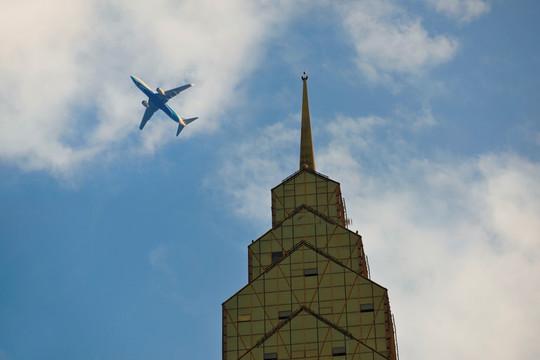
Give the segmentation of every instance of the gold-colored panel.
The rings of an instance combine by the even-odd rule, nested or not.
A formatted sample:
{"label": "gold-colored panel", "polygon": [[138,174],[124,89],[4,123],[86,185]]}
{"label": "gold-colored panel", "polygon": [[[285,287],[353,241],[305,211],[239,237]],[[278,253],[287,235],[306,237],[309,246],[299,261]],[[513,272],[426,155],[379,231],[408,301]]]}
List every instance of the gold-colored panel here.
{"label": "gold-colored panel", "polygon": [[275,282],[271,281],[267,281],[266,285],[265,286],[265,291],[268,295],[268,293],[273,293],[277,292],[277,284]]}

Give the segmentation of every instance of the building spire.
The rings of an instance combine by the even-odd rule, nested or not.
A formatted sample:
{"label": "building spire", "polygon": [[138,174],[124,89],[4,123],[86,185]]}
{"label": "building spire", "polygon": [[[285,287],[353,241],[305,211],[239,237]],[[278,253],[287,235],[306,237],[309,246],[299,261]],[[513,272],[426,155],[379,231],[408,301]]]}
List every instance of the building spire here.
{"label": "building spire", "polygon": [[300,169],[303,169],[307,164],[307,168],[314,170],[316,170],[315,163],[311,127],[309,109],[307,87],[307,81],[308,77],[304,71],[304,75],[301,77],[303,81],[303,89],[302,112],[301,131],[300,154]]}

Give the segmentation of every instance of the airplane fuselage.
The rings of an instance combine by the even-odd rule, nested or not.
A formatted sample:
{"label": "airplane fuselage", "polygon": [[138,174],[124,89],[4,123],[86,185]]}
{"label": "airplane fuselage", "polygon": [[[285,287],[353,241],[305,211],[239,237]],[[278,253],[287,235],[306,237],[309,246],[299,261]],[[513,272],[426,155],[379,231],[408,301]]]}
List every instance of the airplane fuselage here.
{"label": "airplane fuselage", "polygon": [[156,89],[156,93],[150,94],[146,94],[149,95],[149,104],[155,106],[156,108],[160,108],[169,100],[166,96],[165,92],[159,87]]}
{"label": "airplane fuselage", "polygon": [[159,93],[155,93],[148,96],[148,101],[150,105],[155,107],[157,108],[161,108],[168,100],[165,95],[162,95],[162,94],[158,92]]}

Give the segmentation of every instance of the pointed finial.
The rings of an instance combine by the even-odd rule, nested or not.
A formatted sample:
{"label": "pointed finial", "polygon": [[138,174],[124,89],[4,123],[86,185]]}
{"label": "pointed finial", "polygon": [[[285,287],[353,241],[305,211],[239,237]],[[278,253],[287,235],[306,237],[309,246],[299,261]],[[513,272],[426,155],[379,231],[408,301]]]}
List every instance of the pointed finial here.
{"label": "pointed finial", "polygon": [[308,77],[305,71],[302,77],[303,83],[303,92],[302,109],[301,132],[300,157],[300,169],[304,169],[309,168],[316,171],[315,163],[310,119],[308,98],[307,87],[307,81]]}

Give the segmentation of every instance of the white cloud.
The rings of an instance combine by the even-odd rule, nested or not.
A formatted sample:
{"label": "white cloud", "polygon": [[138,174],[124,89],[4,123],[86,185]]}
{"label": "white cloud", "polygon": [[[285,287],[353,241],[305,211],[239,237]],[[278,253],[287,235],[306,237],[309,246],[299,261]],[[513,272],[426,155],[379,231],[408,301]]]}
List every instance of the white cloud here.
{"label": "white cloud", "polygon": [[392,163],[392,171],[374,176],[366,172],[351,181],[341,178],[347,182],[343,187],[348,199],[348,210],[364,238],[367,253],[372,261],[372,277],[389,288],[394,310],[397,317],[402,356],[419,359],[437,358],[442,359],[484,357],[492,359],[503,359],[514,356],[517,350],[522,358],[535,358],[540,348],[530,334],[539,333],[540,312],[536,305],[540,300],[540,248],[537,235],[540,230],[540,190],[536,180],[540,174],[540,165],[531,163],[515,155],[485,155],[478,159],[469,159],[459,163],[442,163],[432,160],[417,161],[404,159],[402,164]]}
{"label": "white cloud", "polygon": [[[418,159],[407,147],[397,156],[389,154],[371,136],[378,126],[391,126],[390,122],[373,122],[368,118],[355,119],[343,118],[334,126],[365,128],[366,123],[372,125],[365,131],[336,133],[329,129],[333,139],[319,158],[320,169],[342,184],[348,212],[354,221],[354,226],[363,235],[366,251],[371,261],[371,278],[389,288],[392,305],[397,321],[400,350],[403,357],[419,359],[489,358],[502,360],[510,357],[535,358],[540,352],[540,345],[532,338],[540,329],[540,312],[536,304],[540,302],[540,216],[540,186],[537,180],[540,175],[540,165],[513,154],[489,154],[476,158],[456,160]],[[386,165],[382,169],[366,168],[360,159],[373,157]],[[400,141],[397,137],[387,142]]]}
{"label": "white cloud", "polygon": [[[3,85],[0,91],[0,158],[27,170],[44,170],[63,175],[109,149],[150,152],[169,141],[176,140],[174,124],[158,114],[140,135],[137,127],[143,112],[140,101],[143,97],[130,81],[129,74],[137,75],[153,86],[174,87],[186,82],[195,82],[197,86],[172,101],[171,105],[183,116],[198,116],[202,118],[181,135],[187,137],[217,128],[223,113],[238,101],[238,87],[244,77],[254,70],[266,40],[277,33],[275,25],[287,19],[288,5],[278,1],[257,3],[245,0],[210,1],[206,0],[175,2],[164,0],[153,1],[77,2],[62,0],[31,0],[6,6],[0,14],[0,38],[3,48],[0,58],[0,75]],[[135,132],[138,136],[136,140],[131,139]]]}
{"label": "white cloud", "polygon": [[412,111],[403,106],[399,106],[395,111],[396,117],[404,119],[406,121],[407,125],[416,130],[421,130],[427,127],[436,126],[437,122],[433,116],[430,106],[425,106],[420,110]]}
{"label": "white cloud", "polygon": [[168,257],[169,249],[165,245],[161,244],[158,247],[150,251],[148,256],[149,258],[149,262],[152,266],[154,268],[162,273],[166,275],[172,275],[173,273],[172,268],[169,263],[169,255]]}
{"label": "white cloud", "polygon": [[360,2],[349,2],[339,7],[344,20],[344,26],[350,35],[354,46],[358,54],[357,63],[360,70],[369,81],[393,84],[397,76],[414,76],[424,71],[446,62],[453,58],[458,48],[458,41],[448,36],[440,35],[430,35],[426,29],[422,26],[421,19],[408,13],[405,9],[387,0],[369,0]]}
{"label": "white cloud", "polygon": [[[25,170],[44,170],[57,175],[68,175],[99,158],[113,161],[129,153],[152,153],[170,141],[180,141],[174,135],[175,125],[158,112],[142,133],[137,128],[144,109],[140,103],[143,97],[128,78],[132,74],[142,77],[150,86],[167,88],[194,81],[196,86],[170,102],[181,116],[200,116],[183,134],[184,138],[218,129],[227,110],[242,102],[241,81],[254,71],[269,39],[281,36],[280,30],[297,7],[314,6],[306,1],[294,5],[280,1],[225,0],[218,3],[211,0],[172,2],[167,0],[147,1],[116,1],[72,2],[64,0],[30,0],[22,4],[13,4],[0,14],[0,40],[4,46],[0,58],[0,76],[4,85],[0,91],[0,159],[14,164]],[[419,19],[388,0],[349,2],[339,5],[329,5],[325,9],[338,9],[357,52],[358,67],[369,80],[393,85],[398,77],[414,76],[450,60],[458,49],[458,41],[448,36],[429,34]],[[424,121],[431,122],[428,110]]]}
{"label": "white cloud", "polygon": [[[533,359],[540,355],[540,344],[533,338],[540,330],[540,311],[537,306],[540,301],[540,195],[540,165],[512,153],[490,154],[472,158],[454,159],[446,154],[444,159],[424,157],[402,139],[398,122],[377,117],[355,118],[341,116],[329,123],[326,130],[330,136],[328,145],[317,151],[317,169],[341,183],[349,215],[354,222],[350,230],[358,230],[363,236],[366,251],[370,259],[372,279],[389,289],[392,308],[396,318],[400,351],[402,358],[426,359],[485,358],[500,360],[515,357]],[[238,215],[270,223],[269,189],[277,184],[276,180],[295,171],[298,135],[283,131],[283,124],[277,124],[263,132],[269,137],[258,146],[253,139],[236,146],[234,159],[225,164],[224,174],[234,175],[236,182],[228,182],[226,188],[235,198]],[[295,145],[277,148],[285,151],[270,152],[266,147],[273,142]],[[381,142],[377,135],[383,131],[388,138]],[[282,140],[280,134],[287,134]],[[269,200],[263,203],[261,197]]]}
{"label": "white cloud", "polygon": [[490,10],[490,6],[488,2],[483,0],[423,0],[432,6],[438,11],[461,22],[467,22],[479,17]]}
{"label": "white cloud", "polygon": [[296,114],[288,121],[274,124],[264,128],[245,141],[221,151],[222,155],[217,175],[205,180],[206,185],[224,192],[231,200],[231,207],[236,214],[242,218],[260,221],[269,223],[270,203],[270,189],[279,184],[283,179],[283,175],[297,170],[294,166],[295,162],[294,151],[297,144],[299,152],[299,130],[292,129],[289,124],[298,124],[299,129],[300,114]]}

